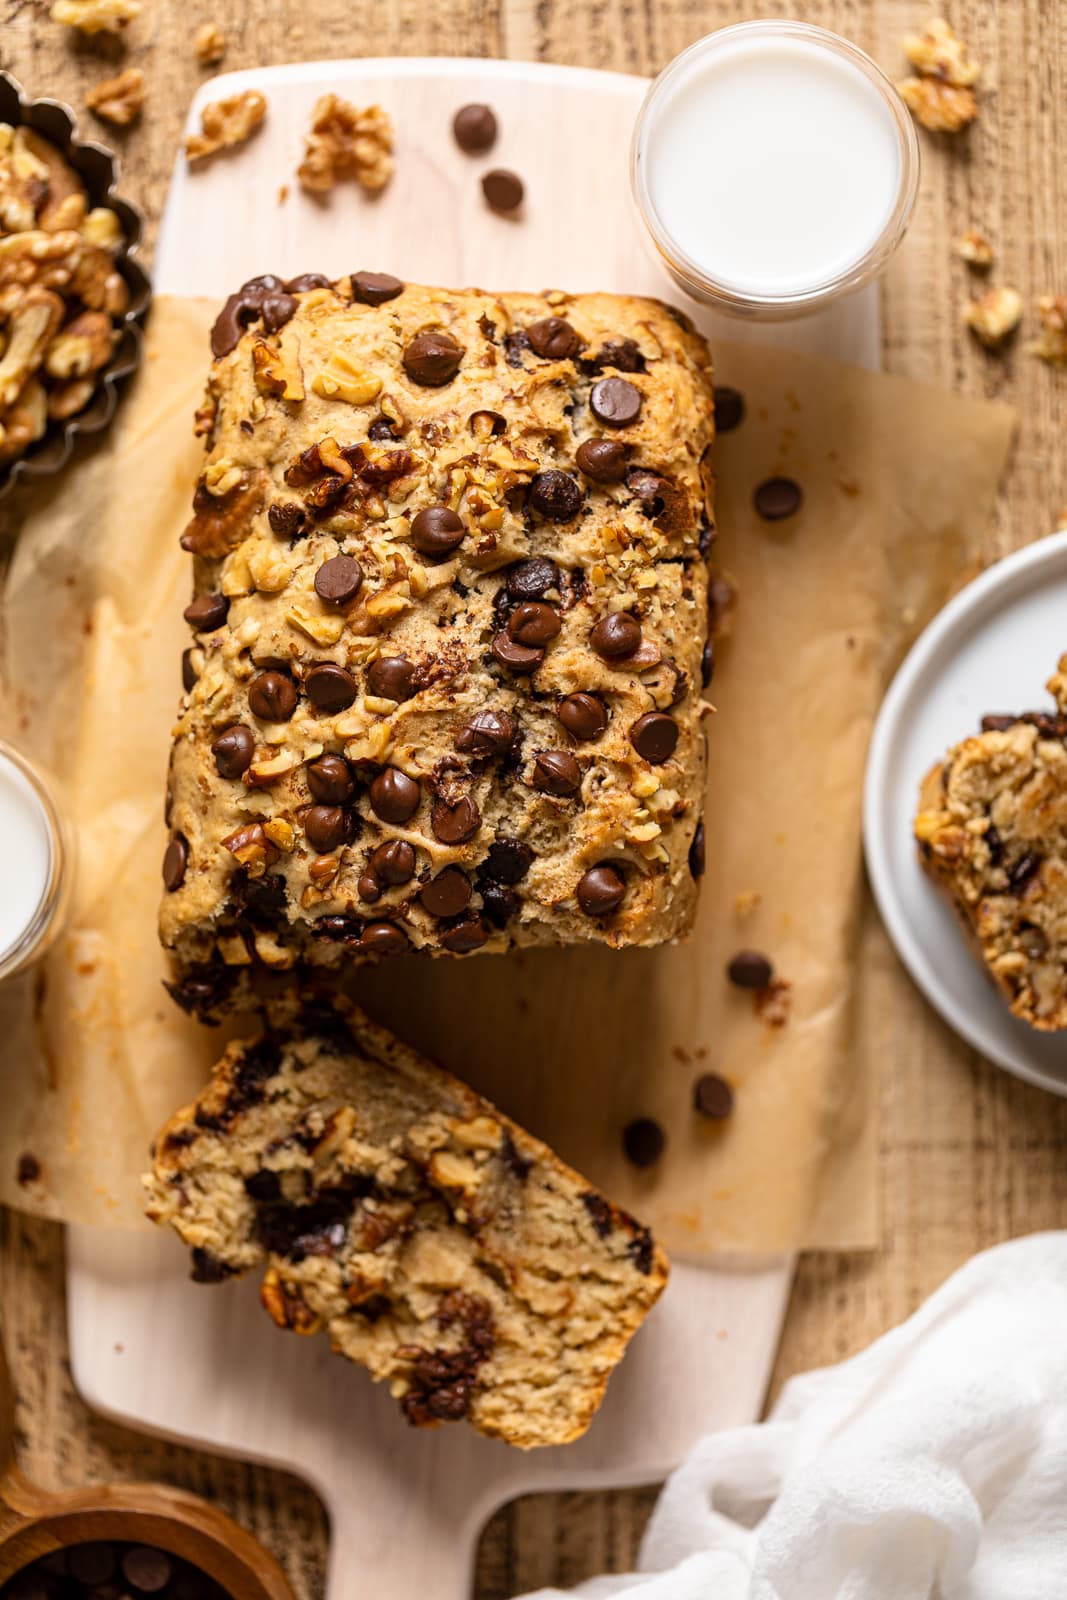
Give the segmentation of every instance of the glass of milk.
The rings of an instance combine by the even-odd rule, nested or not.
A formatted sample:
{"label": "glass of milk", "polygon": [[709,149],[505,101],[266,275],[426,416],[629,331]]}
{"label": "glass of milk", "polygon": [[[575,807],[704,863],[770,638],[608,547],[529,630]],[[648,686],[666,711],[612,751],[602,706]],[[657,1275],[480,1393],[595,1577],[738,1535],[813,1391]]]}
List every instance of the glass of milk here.
{"label": "glass of milk", "polygon": [[10,746],[0,740],[0,833],[5,845],[5,860],[0,876],[0,979],[14,975],[43,953],[59,929],[69,884],[70,862],[64,827],[46,784],[38,772]]}
{"label": "glass of milk", "polygon": [[891,82],[862,50],[827,30],[799,22],[758,20],[724,28],[698,41],[669,64],[653,83],[639,115],[632,148],[632,178],[636,202],[664,264],[683,289],[695,298],[737,313],[767,319],[792,317],[817,309],[862,285],[880,271],[903,236],[914,208],[919,178],[919,150],[912,120]]}

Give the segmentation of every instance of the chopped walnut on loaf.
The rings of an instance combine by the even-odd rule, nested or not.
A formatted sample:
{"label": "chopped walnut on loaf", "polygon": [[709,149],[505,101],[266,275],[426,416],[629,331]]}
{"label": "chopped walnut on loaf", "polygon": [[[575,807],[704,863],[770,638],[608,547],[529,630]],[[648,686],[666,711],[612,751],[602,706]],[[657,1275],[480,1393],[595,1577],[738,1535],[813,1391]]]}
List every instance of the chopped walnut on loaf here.
{"label": "chopped walnut on loaf", "polygon": [[75,28],[88,35],[104,32],[119,33],[131,21],[138,17],[142,10],[141,0],[55,0],[50,13],[52,20]]}
{"label": "chopped walnut on loaf", "polygon": [[313,193],[328,193],[340,180],[353,178],[371,192],[382,190],[394,171],[392,124],[386,112],[379,105],[361,109],[333,94],[326,94],[315,105],[304,157],[297,174],[304,188]]}
{"label": "chopped walnut on loaf", "polygon": [[1004,286],[991,289],[976,299],[968,301],[964,309],[964,321],[982,344],[991,349],[1003,347],[1021,321],[1023,306],[1022,296],[1013,288]]}
{"label": "chopped walnut on loaf", "polygon": [[102,119],[118,126],[127,126],[140,116],[145,102],[144,74],[140,69],[129,68],[114,78],[104,80],[89,91],[85,98],[87,107]]}
{"label": "chopped walnut on loaf", "polygon": [[904,42],[905,54],[917,74],[897,84],[900,94],[918,122],[930,131],[957,133],[980,114],[973,88],[980,76],[980,68],[970,55],[966,47],[943,18],[929,19],[922,32],[907,36]]}
{"label": "chopped walnut on loaf", "polygon": [[206,105],[201,114],[201,133],[189,135],[184,142],[185,153],[189,164],[204,160],[223,150],[235,147],[247,141],[263,122],[267,109],[267,100],[259,91],[248,90],[241,93]]}
{"label": "chopped walnut on loaf", "polygon": [[1042,331],[1039,337],[1027,345],[1027,351],[1052,365],[1059,366],[1067,365],[1067,296],[1044,295],[1037,300],[1037,308],[1042,324]]}

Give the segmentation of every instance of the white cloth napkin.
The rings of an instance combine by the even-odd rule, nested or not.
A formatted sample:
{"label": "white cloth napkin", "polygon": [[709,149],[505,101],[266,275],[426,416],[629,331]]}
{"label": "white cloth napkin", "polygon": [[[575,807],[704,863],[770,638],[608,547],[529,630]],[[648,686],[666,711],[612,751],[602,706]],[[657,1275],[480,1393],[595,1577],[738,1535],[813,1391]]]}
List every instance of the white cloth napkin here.
{"label": "white cloth napkin", "polygon": [[848,1362],[791,1380],[766,1423],[719,1433],[703,1440],[666,1485],[645,1538],[637,1574],[594,1580],[576,1593],[599,1600],[625,1593],[629,1600],[1064,1600],[1067,1595],[1067,1232],[1021,1238],[977,1256],[946,1282],[912,1318]]}

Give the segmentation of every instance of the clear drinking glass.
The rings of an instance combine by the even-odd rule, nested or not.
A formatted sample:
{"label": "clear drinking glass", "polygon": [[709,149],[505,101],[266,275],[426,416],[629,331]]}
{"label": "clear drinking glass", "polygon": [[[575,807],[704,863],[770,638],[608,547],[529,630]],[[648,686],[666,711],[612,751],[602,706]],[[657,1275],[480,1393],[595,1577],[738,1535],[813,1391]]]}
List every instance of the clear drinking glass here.
{"label": "clear drinking glass", "polygon": [[[820,308],[861,287],[882,270],[907,231],[917,196],[920,166],[919,148],[912,119],[894,86],[872,59],[849,41],[825,29],[799,22],[764,19],[729,26],[700,39],[668,64],[651,85],[638,117],[631,147],[632,190],[639,212],[663,264],[683,290],[694,298],[733,313],[762,320],[779,320],[803,315]],[[899,155],[899,181],[896,199],[878,236],[856,257],[830,271],[821,281],[807,283],[800,289],[769,293],[717,275],[685,251],[663,221],[649,182],[649,155],[672,99],[701,72],[740,47],[760,47],[764,42],[797,44],[850,63],[873,88],[889,112]],[[727,148],[708,153],[711,160],[730,161],[732,152]]]}
{"label": "clear drinking glass", "polygon": [[68,831],[54,800],[51,787],[39,770],[10,745],[0,740],[0,824],[3,830],[7,864],[0,872],[0,980],[15,975],[43,954],[60,931],[70,886],[72,849]]}

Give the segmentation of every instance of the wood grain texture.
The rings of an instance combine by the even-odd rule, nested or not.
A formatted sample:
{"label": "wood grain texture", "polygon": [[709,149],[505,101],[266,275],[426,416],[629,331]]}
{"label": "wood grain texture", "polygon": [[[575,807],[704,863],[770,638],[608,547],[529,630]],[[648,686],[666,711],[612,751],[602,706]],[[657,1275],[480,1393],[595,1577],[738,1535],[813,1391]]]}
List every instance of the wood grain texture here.
{"label": "wood grain texture", "polygon": [[[1005,358],[990,357],[971,342],[958,317],[970,280],[952,253],[952,241],[969,225],[983,226],[999,251],[995,277],[1014,284],[1027,296],[1067,288],[1067,164],[1063,160],[1067,105],[1058,91],[1067,70],[1067,8],[1036,0],[952,0],[951,17],[986,69],[982,119],[956,143],[922,135],[925,174],[918,218],[886,286],[887,368],[972,394],[1005,397],[1021,409],[1021,435],[994,536],[976,555],[987,560],[1050,530],[1067,498],[1067,460],[1062,433],[1067,380],[1014,348]],[[184,107],[201,76],[189,43],[196,23],[211,17],[232,38],[227,67],[303,58],[398,54],[504,55],[650,73],[702,32],[753,13],[794,15],[846,32],[894,73],[903,71],[899,37],[932,8],[925,0],[716,0],[381,0],[372,8],[355,8],[346,0],[280,0],[254,9],[235,0],[149,0],[123,45],[73,41],[35,0],[1,0],[0,61],[34,93],[53,93],[79,106],[86,88],[124,63],[145,69],[150,97],[142,125],[112,139],[125,155],[127,192],[157,218]],[[893,1024],[882,1076],[881,1186],[883,1243],[876,1255],[807,1257],[802,1264],[776,1371],[776,1389],[794,1372],[845,1357],[911,1311],[956,1265],[993,1242],[1067,1221],[1067,1105],[1010,1079],[961,1046],[913,991],[874,931],[870,938],[884,969],[882,994]],[[303,1600],[321,1592],[327,1532],[315,1497],[282,1475],[176,1449],[94,1420],[74,1395],[65,1361],[60,1232],[48,1225],[8,1216],[0,1220],[0,1302],[17,1385],[23,1466],[38,1481],[53,1486],[107,1478],[158,1477],[195,1489],[231,1511],[278,1554]],[[498,1600],[544,1583],[571,1584],[596,1571],[630,1564],[653,1497],[629,1493],[549,1496],[517,1503],[495,1518],[483,1539],[476,1590],[479,1600]]]}

